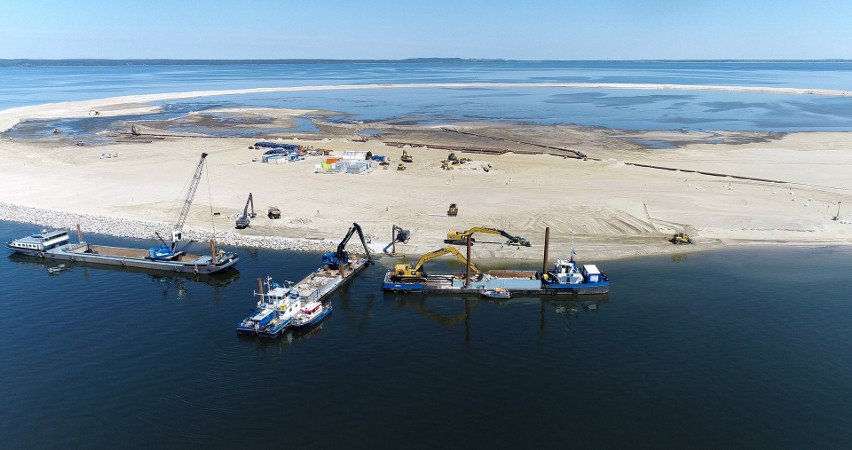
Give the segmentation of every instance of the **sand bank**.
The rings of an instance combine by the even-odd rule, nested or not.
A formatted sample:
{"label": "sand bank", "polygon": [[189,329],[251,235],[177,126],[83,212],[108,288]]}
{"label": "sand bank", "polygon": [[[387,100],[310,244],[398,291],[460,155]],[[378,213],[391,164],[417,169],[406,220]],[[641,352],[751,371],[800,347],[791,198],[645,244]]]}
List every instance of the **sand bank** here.
{"label": "sand bank", "polygon": [[[503,245],[499,236],[477,236],[474,258],[540,259],[545,226],[551,228],[551,257],[568,254],[573,240],[581,258],[598,260],[716,248],[726,245],[751,243],[830,245],[852,243],[852,226],[832,219],[842,201],[842,217],[849,220],[852,203],[852,133],[793,133],[780,138],[735,145],[698,144],[664,151],[639,150],[578,129],[480,124],[466,127],[482,135],[519,135],[548,142],[585,142],[584,151],[598,160],[569,159],[558,156],[508,153],[500,155],[467,154],[474,162],[447,172],[439,168],[448,151],[425,147],[405,148],[415,159],[404,172],[394,170],[403,149],[385,145],[376,139],[358,143],[347,137],[328,135],[312,140],[284,140],[335,151],[364,150],[391,157],[391,170],[378,169],[363,175],[314,173],[321,156],[285,165],[253,163],[260,151],[247,149],[255,139],[218,139],[168,138],[147,143],[124,142],[106,147],[83,147],[0,141],[0,201],[12,205],[5,219],[48,224],[54,223],[21,207],[85,215],[91,224],[120,220],[133,221],[142,235],[154,236],[151,223],[166,227],[177,218],[188,180],[202,151],[211,154],[186,226],[200,233],[224,233],[226,243],[286,248],[294,242],[326,242],[317,251],[342,238],[351,223],[358,222],[379,246],[389,242],[392,224],[412,230],[413,238],[396,250],[414,256],[442,247],[447,230],[483,226],[496,227],[531,240],[535,246],[521,249]],[[631,166],[627,162],[780,180],[782,184]],[[259,215],[248,230],[233,230],[234,217],[242,208],[250,191]],[[403,132],[428,142],[431,136],[446,143],[456,138],[433,127],[408,127]],[[676,230],[686,230],[698,243],[693,247],[674,246],[665,240]],[[267,207],[281,207],[282,218],[274,221],[264,216]],[[460,210],[458,217],[446,217],[448,203],[458,203]],[[120,157],[104,159],[99,156],[106,150]],[[479,145],[466,135],[460,145]],[[510,150],[521,146],[507,141]],[[277,239],[291,244],[269,244]],[[109,225],[98,231],[111,233]]]}
{"label": "sand bank", "polygon": [[155,106],[143,105],[149,102],[226,95],[261,93],[350,90],[440,88],[444,89],[485,88],[529,88],[604,89],[660,90],[699,91],[718,91],[752,93],[834,96],[851,96],[852,91],[840,90],[748,86],[699,85],[629,83],[414,83],[406,84],[325,85],[197,91],[134,95],[72,102],[55,103],[12,108],[0,111],[0,132],[7,130],[22,120],[35,119],[83,117],[97,113],[101,115],[129,115],[149,113],[157,110]]}

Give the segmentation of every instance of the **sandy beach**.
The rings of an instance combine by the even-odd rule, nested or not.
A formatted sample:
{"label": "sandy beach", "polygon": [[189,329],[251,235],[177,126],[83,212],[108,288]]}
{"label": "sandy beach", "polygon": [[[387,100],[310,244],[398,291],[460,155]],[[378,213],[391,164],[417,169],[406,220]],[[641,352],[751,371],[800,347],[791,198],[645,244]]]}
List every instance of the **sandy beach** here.
{"label": "sandy beach", "polygon": [[[601,260],[655,254],[681,253],[741,244],[835,245],[852,243],[851,207],[852,203],[852,134],[840,132],[812,132],[771,135],[764,133],[725,133],[713,135],[714,144],[703,133],[654,132],[647,135],[680,142],[680,148],[649,150],[623,139],[619,131],[566,126],[520,126],[481,123],[455,124],[450,127],[369,124],[383,135],[361,143],[355,139],[359,126],[323,123],[315,118],[322,134],[282,134],[281,141],[333,151],[362,150],[390,157],[392,164],[386,171],[380,167],[365,174],[320,174],[314,167],[325,158],[311,155],[303,161],[279,165],[256,162],[262,152],[247,148],[259,139],[231,138],[163,137],[169,133],[148,128],[143,136],[103,146],[77,146],[63,140],[1,141],[0,146],[0,202],[6,204],[2,219],[54,225],[28,218],[28,207],[88,216],[90,221],[119,219],[166,227],[176,219],[189,179],[202,151],[211,154],[186,226],[201,233],[216,231],[219,239],[238,244],[266,246],[262,238],[332,243],[340,239],[352,222],[358,222],[371,236],[375,248],[389,243],[392,224],[412,230],[412,240],[396,249],[413,257],[441,247],[448,230],[484,226],[499,228],[532,241],[531,249],[502,245],[499,236],[477,236],[474,257],[540,260],[545,227],[551,230],[551,257],[568,254],[573,241],[582,260]],[[146,101],[213,95],[209,91],[126,97],[0,110],[0,129],[7,129],[22,119],[91,115],[123,115],[155,111]],[[456,153],[473,161],[449,171],[440,168],[450,146],[501,149],[505,154]],[[258,217],[247,230],[234,230],[234,216],[241,211],[251,191]],[[285,122],[308,111],[226,110],[234,115],[261,115]],[[687,231],[697,244],[677,247],[666,240],[676,231]],[[279,88],[275,90],[317,89],[394,88],[374,85]],[[404,149],[415,158],[405,171],[394,170]],[[266,219],[267,206],[281,207],[282,219]],[[447,217],[446,210],[451,202],[459,205],[458,217]],[[815,92],[801,90],[803,94],[850,95],[846,91]],[[560,148],[583,152],[589,158],[579,159]],[[841,201],[841,220],[834,221]]]}

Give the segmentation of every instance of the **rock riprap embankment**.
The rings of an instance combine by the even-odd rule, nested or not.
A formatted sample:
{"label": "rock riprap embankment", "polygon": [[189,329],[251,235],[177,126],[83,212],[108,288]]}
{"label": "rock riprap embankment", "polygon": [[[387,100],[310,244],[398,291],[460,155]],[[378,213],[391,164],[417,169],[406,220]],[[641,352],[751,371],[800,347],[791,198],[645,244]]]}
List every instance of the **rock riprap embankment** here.
{"label": "rock riprap embankment", "polygon": [[[34,224],[41,227],[74,230],[79,223],[84,232],[140,239],[154,239],[156,231],[165,239],[170,239],[172,229],[170,224],[123,219],[119,218],[72,213],[0,203],[0,220]],[[324,252],[334,250],[337,246],[337,240],[313,240],[289,238],[277,236],[256,236],[242,235],[227,231],[218,231],[214,234],[208,231],[183,229],[183,240],[204,242],[214,238],[219,245],[313,252]],[[6,239],[18,238],[14,236]]]}

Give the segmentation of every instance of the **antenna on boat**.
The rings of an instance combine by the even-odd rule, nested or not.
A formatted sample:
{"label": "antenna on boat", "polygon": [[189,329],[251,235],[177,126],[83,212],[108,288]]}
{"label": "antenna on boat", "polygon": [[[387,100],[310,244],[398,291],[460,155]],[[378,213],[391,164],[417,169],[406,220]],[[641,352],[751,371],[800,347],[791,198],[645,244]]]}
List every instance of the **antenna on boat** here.
{"label": "antenna on boat", "polygon": [[574,260],[574,256],[576,256],[574,241],[575,234],[573,230],[572,231],[572,237],[571,252],[570,261],[573,262]]}

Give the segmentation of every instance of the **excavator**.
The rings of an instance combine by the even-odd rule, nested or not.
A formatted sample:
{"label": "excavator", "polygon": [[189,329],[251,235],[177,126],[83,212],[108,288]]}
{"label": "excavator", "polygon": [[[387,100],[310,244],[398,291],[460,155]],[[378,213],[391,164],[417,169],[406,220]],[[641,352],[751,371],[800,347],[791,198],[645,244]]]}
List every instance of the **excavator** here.
{"label": "excavator", "polygon": [[[463,263],[467,266],[468,262],[466,258],[454,247],[446,247],[423,255],[414,267],[408,264],[396,264],[391,280],[395,282],[410,283],[424,282],[428,276],[425,272],[420,270],[425,262],[447,254],[452,254]],[[470,262],[470,269],[477,275],[481,275],[481,272]]]}
{"label": "excavator", "polygon": [[[402,228],[394,224],[392,227],[392,240],[383,250],[384,253],[391,256],[395,256],[395,244],[398,242],[402,243],[406,243],[410,240],[411,234],[410,230]],[[389,254],[388,249],[392,249]]]}
{"label": "excavator", "polygon": [[401,157],[400,160],[404,162],[409,163],[413,162],[413,157],[408,154],[407,150],[404,149]]}
{"label": "excavator", "polygon": [[690,237],[686,233],[682,232],[676,232],[670,240],[674,244],[680,245],[683,244],[691,244],[693,243]]}
{"label": "excavator", "polygon": [[253,200],[252,195],[250,192],[245,206],[242,215],[238,217],[235,223],[235,229],[244,229],[250,226],[250,218],[255,218],[256,214],[253,207]]}
{"label": "excavator", "polygon": [[[474,227],[461,233],[455,230],[448,230],[447,237],[444,242],[450,244],[465,245],[467,241],[467,237],[472,235],[477,232],[496,235],[501,235],[509,240],[505,243],[508,245],[517,246],[531,247],[531,243],[526,238],[511,235],[505,231],[497,229],[484,227]],[[472,237],[471,242],[475,241]]]}
{"label": "excavator", "polygon": [[345,237],[339,244],[336,251],[327,252],[323,257],[323,265],[324,265],[331,269],[339,269],[341,265],[345,265],[349,263],[349,253],[344,249],[348,242],[355,232],[357,232],[366,253],[368,264],[372,263],[372,259],[363,233],[361,227],[357,223],[353,223]]}

